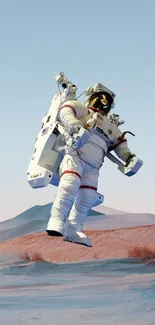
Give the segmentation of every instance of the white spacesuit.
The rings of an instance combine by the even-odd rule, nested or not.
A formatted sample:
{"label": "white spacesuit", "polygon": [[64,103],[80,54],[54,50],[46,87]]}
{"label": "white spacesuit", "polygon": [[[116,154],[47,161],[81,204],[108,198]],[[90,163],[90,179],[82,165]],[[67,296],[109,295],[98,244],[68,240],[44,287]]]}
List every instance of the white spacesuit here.
{"label": "white spacesuit", "polygon": [[65,127],[70,134],[77,132],[81,126],[89,130],[90,135],[86,143],[83,147],[75,151],[66,145],[65,154],[59,169],[60,176],[60,180],[57,192],[51,211],[51,215],[47,227],[47,234],[53,236],[64,236],[64,240],[89,246],[92,246],[90,241],[82,231],[83,225],[89,211],[96,201],[99,171],[104,161],[105,156],[108,150],[114,150],[118,157],[125,162],[129,164],[135,155],[129,150],[125,137],[119,129],[116,123],[112,123],[107,116],[114,104],[115,94],[101,84],[97,84],[86,91],[86,97],[85,106],[76,100],[68,101],[59,108],[58,119]]}

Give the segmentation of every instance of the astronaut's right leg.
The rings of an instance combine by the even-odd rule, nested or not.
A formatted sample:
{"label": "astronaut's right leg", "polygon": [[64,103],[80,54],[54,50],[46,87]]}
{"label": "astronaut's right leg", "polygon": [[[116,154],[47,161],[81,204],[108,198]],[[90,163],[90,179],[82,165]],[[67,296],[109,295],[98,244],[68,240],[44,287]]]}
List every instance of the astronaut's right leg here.
{"label": "astronaut's right leg", "polygon": [[55,236],[63,236],[64,230],[64,225],[67,217],[68,217],[76,195],[79,189],[81,181],[81,177],[83,172],[83,163],[76,152],[72,154],[67,154],[65,155],[60,167],[60,181],[57,192],[51,211],[51,216],[48,222],[47,231],[48,235]]}
{"label": "astronaut's right leg", "polygon": [[84,245],[91,247],[92,245],[88,237],[83,232],[83,225],[87,217],[89,210],[92,208],[96,201],[98,196],[97,191],[99,172],[99,170],[90,166],[86,164],[85,164],[81,181],[81,185],[71,210],[67,221],[66,222],[64,236],[64,240],[79,244]]}

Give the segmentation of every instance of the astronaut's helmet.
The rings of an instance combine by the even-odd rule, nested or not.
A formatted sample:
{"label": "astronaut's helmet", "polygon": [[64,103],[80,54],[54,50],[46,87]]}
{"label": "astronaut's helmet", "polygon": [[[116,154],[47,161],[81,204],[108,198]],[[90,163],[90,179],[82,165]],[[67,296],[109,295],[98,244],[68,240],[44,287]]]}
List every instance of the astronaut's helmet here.
{"label": "astronaut's helmet", "polygon": [[110,90],[103,85],[99,83],[100,84],[95,84],[94,86],[87,89],[86,92],[86,96],[85,105],[93,107],[96,111],[98,111],[103,115],[107,115],[110,111],[115,105],[114,98],[115,100],[115,94]]}
{"label": "astronaut's helmet", "polygon": [[112,96],[108,93],[104,92],[96,92],[90,99],[90,106],[91,106],[97,110],[103,115],[107,115],[110,111],[112,107],[114,100]]}

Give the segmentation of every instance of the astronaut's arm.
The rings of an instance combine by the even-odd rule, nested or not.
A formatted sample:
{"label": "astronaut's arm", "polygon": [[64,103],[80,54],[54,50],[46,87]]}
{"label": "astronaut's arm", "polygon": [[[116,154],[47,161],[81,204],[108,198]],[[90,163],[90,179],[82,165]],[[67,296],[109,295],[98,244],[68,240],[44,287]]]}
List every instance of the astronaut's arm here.
{"label": "astronaut's arm", "polygon": [[136,156],[133,152],[132,153],[128,146],[128,143],[125,136],[127,133],[132,134],[130,135],[135,136],[132,132],[128,131],[126,131],[122,133],[118,127],[116,125],[114,130],[116,138],[117,139],[115,144],[114,145],[111,149],[114,150],[114,151],[118,157],[119,158],[127,164],[130,163],[131,159]]}
{"label": "astronaut's arm", "polygon": [[[70,134],[77,133],[79,130],[81,126],[83,126],[82,122],[79,119],[79,109],[80,109],[79,105],[73,104],[73,102],[68,102],[61,106],[60,108],[58,116],[58,119],[63,125]],[[81,108],[82,110],[82,107]]]}
{"label": "astronaut's arm", "polygon": [[128,146],[127,140],[125,139],[123,139],[123,141],[119,143],[118,144],[114,149],[114,151],[119,158],[127,164],[125,165],[128,165],[133,157],[137,156],[132,152],[131,151]]}
{"label": "astronaut's arm", "polygon": [[[118,165],[118,169],[125,175],[130,177],[131,176],[135,175],[143,165],[143,161],[141,160],[129,149],[127,141],[125,137],[125,134],[128,133],[134,136],[134,134],[132,132],[128,131],[126,131],[122,133],[117,126],[113,129],[115,136],[116,142],[110,147],[108,149],[107,157],[112,161]],[[121,159],[125,164],[123,163],[118,159],[111,154],[109,152],[113,150],[116,153],[117,157]]]}

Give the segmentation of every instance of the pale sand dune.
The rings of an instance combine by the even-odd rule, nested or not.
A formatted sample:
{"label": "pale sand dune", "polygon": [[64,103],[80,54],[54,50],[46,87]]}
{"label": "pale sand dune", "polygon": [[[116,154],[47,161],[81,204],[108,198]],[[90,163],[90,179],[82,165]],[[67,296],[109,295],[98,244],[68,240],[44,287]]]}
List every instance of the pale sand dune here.
{"label": "pale sand dune", "polygon": [[123,213],[127,214],[128,212],[117,210],[110,207],[108,207],[103,204],[97,206],[93,208],[92,209],[92,210],[100,212],[103,214],[110,215],[114,215],[125,214]]}
{"label": "pale sand dune", "polygon": [[14,256],[23,259],[25,258],[31,260],[41,260],[55,262],[59,263],[64,262],[72,262],[94,260],[116,258],[123,258],[140,256],[141,257],[155,258],[155,225],[150,225],[146,226],[141,226],[110,230],[87,230],[85,231],[94,246],[91,248],[72,243],[64,242],[62,238],[49,237],[46,233],[39,233],[29,234],[0,243],[0,254],[5,255]]}

